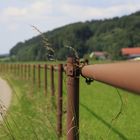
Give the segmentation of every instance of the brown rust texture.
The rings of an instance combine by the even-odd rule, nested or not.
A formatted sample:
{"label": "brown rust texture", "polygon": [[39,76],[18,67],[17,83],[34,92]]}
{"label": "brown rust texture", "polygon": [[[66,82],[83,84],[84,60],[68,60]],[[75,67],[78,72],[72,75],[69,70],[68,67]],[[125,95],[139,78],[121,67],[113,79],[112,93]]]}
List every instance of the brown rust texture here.
{"label": "brown rust texture", "polygon": [[44,67],[44,85],[45,95],[47,95],[47,64],[45,64]]}
{"label": "brown rust texture", "polygon": [[64,65],[60,64],[58,66],[58,89],[57,104],[57,129],[58,137],[61,137],[62,135],[62,115],[63,109],[62,108],[63,102],[62,98],[63,99],[62,95],[63,96],[62,92],[63,94],[63,66]]}
{"label": "brown rust texture", "polygon": [[80,75],[79,71],[76,71],[79,69],[78,65],[79,65],[76,60],[72,58],[68,58],[67,61],[67,66],[66,70],[67,78],[67,140],[79,140],[79,73]]}
{"label": "brown rust texture", "polygon": [[38,87],[40,90],[41,86],[41,77],[40,72],[41,68],[40,70],[41,67],[39,63],[38,65]]}
{"label": "brown rust texture", "polygon": [[50,70],[50,74],[51,86],[51,95],[54,96],[55,94],[54,79],[54,69],[53,65],[51,65]]}
{"label": "brown rust texture", "polygon": [[140,94],[140,61],[136,62],[131,62],[127,61],[129,62],[123,62],[108,64],[99,64],[84,66],[82,69],[82,75],[89,78],[93,78],[94,80],[102,82],[116,87],[124,89],[130,91],[134,93]]}

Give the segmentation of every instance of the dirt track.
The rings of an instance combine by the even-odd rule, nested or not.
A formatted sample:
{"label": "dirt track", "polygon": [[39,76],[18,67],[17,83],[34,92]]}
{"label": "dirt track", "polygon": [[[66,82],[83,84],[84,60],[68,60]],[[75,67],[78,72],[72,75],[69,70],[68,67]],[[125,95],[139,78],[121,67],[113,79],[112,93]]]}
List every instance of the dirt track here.
{"label": "dirt track", "polygon": [[7,110],[10,105],[12,95],[12,91],[10,87],[6,81],[1,78],[0,79],[0,122],[2,119],[1,114],[4,114],[6,110]]}

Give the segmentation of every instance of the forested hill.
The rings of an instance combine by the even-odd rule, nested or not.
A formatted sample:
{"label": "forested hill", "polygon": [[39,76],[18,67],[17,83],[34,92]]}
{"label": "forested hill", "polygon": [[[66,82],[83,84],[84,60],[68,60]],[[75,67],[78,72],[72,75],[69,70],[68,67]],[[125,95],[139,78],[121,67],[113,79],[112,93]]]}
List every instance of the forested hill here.
{"label": "forested hill", "polygon": [[[55,29],[55,30],[44,33],[44,37],[45,35],[49,40],[52,47],[55,51],[54,56],[55,54],[55,58],[60,59],[65,59],[69,52],[70,52],[69,48],[64,47],[68,45],[74,48],[78,52],[79,56],[79,57],[83,57],[85,54],[90,53],[93,51],[106,51],[110,54],[113,59],[118,59],[120,56],[120,49],[124,47],[133,47],[140,46],[140,11],[127,16],[124,16],[119,18],[117,17],[111,19],[99,20],[93,20],[84,22],[80,22],[64,26],[60,28]],[[37,36],[24,42],[20,42],[13,47],[10,51],[10,55],[15,57],[15,59],[20,60],[45,60],[49,57],[49,53],[44,46],[42,37],[41,36]]]}

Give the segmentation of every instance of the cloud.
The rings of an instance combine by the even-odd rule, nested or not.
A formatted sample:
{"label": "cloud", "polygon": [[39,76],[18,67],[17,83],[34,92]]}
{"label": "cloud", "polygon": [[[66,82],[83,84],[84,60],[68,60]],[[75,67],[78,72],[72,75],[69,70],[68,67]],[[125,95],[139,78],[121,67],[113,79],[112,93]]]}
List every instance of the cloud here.
{"label": "cloud", "polygon": [[27,10],[25,9],[21,9],[13,7],[9,7],[3,11],[3,14],[6,16],[23,16],[27,14]]}
{"label": "cloud", "polygon": [[7,27],[7,31],[8,30],[12,32],[14,32],[18,30],[19,29],[19,25],[17,24],[11,24]]}
{"label": "cloud", "polygon": [[28,23],[35,22],[35,23],[41,20],[50,20],[56,18],[62,17],[64,18],[63,22],[64,21],[68,19],[71,19],[72,23],[74,21],[96,19],[108,18],[116,16],[120,16],[124,14],[129,14],[132,12],[134,12],[140,9],[140,2],[131,4],[130,2],[121,4],[122,3],[120,3],[116,5],[110,5],[107,7],[106,8],[102,6],[100,7],[93,6],[87,5],[86,6],[82,4],[79,1],[79,4],[70,3],[66,3],[70,1],[62,0],[60,0],[60,2],[53,0],[43,0],[41,1],[35,1],[23,7],[18,7],[17,5],[8,7],[3,10],[4,11],[0,11],[0,18],[1,16],[0,22],[4,21],[5,22],[9,23],[10,21],[14,22],[18,22],[20,21]]}
{"label": "cloud", "polygon": [[116,16],[121,16],[125,14],[129,14],[136,11],[140,9],[140,2],[138,1],[133,3],[133,4],[129,2],[118,3],[118,4],[114,3],[114,4],[103,7],[103,5],[99,6],[101,7],[90,5],[83,5],[83,3],[75,3],[70,0],[59,0],[61,1],[53,0],[44,0],[40,1],[36,0],[30,0],[30,1],[27,5],[27,0],[22,6],[17,4],[17,3],[4,8],[5,9],[0,9],[0,24],[4,26],[12,32],[16,31],[17,30],[23,30],[23,28],[27,28],[28,25],[35,25],[41,28],[43,28],[44,31],[52,29],[72,22],[83,21],[87,20],[96,19],[110,18]]}
{"label": "cloud", "polygon": [[23,8],[16,6],[9,7],[5,8],[2,12],[2,15],[0,15],[6,18],[4,19],[8,18],[6,19],[12,18],[10,19],[14,18],[15,19],[16,17],[17,21],[19,19],[31,19],[36,18],[36,19],[40,16],[44,15],[48,15],[51,14],[52,10],[52,4],[50,0],[45,1],[35,2],[29,5],[30,6],[22,7]]}
{"label": "cloud", "polygon": [[88,6],[87,7],[78,5],[71,5],[65,4],[61,5],[61,7],[62,13],[66,13],[64,14],[70,17],[70,18],[74,18],[79,20],[96,19],[108,18],[116,16],[122,16],[124,14],[129,14],[138,10],[140,10],[140,1],[138,5],[138,3],[134,4],[129,4],[129,3],[127,4],[111,6],[106,8],[101,7],[99,8]]}

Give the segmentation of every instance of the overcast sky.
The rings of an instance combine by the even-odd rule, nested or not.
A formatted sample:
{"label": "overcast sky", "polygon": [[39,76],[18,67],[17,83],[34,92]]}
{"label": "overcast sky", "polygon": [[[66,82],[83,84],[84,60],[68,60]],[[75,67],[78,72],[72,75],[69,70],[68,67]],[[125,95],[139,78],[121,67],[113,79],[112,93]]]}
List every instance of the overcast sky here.
{"label": "overcast sky", "polygon": [[42,32],[54,29],[54,28],[59,27],[63,25],[68,24],[73,22],[90,20],[95,19],[102,19],[117,16],[127,15],[133,12],[140,10],[140,0],[1,0],[0,3],[0,54],[4,53],[8,53],[11,47],[12,48],[17,42],[22,41],[24,41],[38,34],[35,30],[32,29],[30,25],[33,25],[38,27]]}

